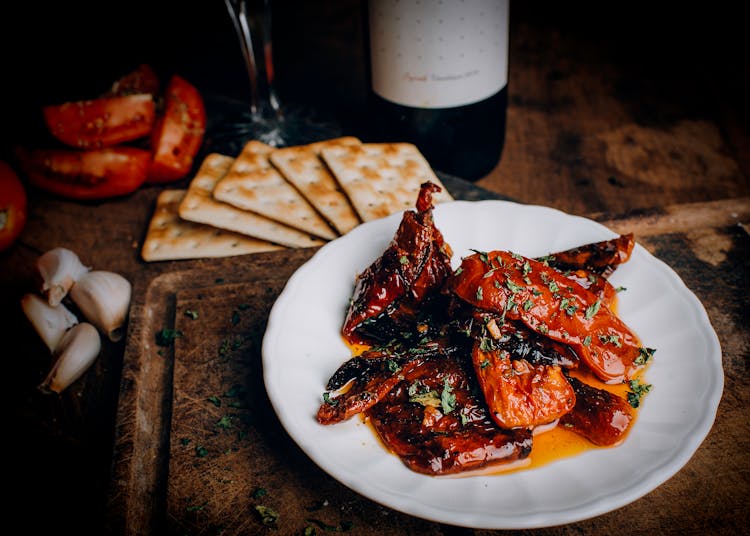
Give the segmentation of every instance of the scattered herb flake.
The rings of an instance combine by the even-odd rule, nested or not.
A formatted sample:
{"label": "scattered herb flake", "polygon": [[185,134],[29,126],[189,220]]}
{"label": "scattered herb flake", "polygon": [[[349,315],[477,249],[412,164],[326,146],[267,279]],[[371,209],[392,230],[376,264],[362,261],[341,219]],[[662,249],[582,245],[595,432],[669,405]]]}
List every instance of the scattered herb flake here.
{"label": "scattered herb flake", "polygon": [[231,420],[229,416],[228,415],[224,415],[216,422],[216,426],[220,428],[227,429],[231,428],[232,426]]}
{"label": "scattered herb flake", "polygon": [[639,356],[633,362],[637,365],[644,365],[652,359],[654,354],[656,350],[652,348],[640,347],[639,350]]}
{"label": "scattered herb flake", "polygon": [[582,342],[583,346],[587,347],[590,346],[592,339],[590,335],[587,335]]}
{"label": "scattered herb flake", "polygon": [[245,392],[245,387],[240,384],[234,384],[230,389],[223,394],[223,396],[229,398],[239,396]]}
{"label": "scattered herb flake", "polygon": [[182,331],[168,328],[164,328],[156,333],[155,340],[156,344],[164,347],[172,345],[176,338],[182,337]]}
{"label": "scattered herb flake", "polygon": [[261,518],[262,523],[267,526],[275,525],[278,520],[279,516],[278,512],[270,508],[263,505],[255,505],[255,509]]}
{"label": "scattered herb flake", "polygon": [[473,249],[469,249],[479,255],[480,260],[484,263],[488,263],[488,256],[487,252],[482,251]]}
{"label": "scattered herb flake", "polygon": [[197,446],[195,450],[197,458],[198,457],[205,457],[208,455],[208,451],[205,447],[201,446]]}
{"label": "scattered herb flake", "polygon": [[197,319],[199,315],[198,311],[190,309],[189,309],[184,312],[186,317],[193,319],[191,320],[195,320]]}
{"label": "scattered herb flake", "polygon": [[506,281],[506,285],[509,290],[514,294],[522,290],[522,287],[517,284],[514,282],[509,278],[507,278]]}
{"label": "scattered herb flake", "polygon": [[240,311],[244,311],[250,308],[251,307],[250,304],[244,303],[242,303],[238,305],[238,308]]}
{"label": "scattered herb flake", "polygon": [[587,308],[585,312],[585,318],[587,319],[591,319],[599,310],[601,303],[597,298],[596,302]]}
{"label": "scattered herb flake", "polygon": [[189,438],[182,438],[181,441],[181,445],[184,446],[188,446],[191,441],[191,439]]}
{"label": "scattered herb flake", "polygon": [[189,512],[197,512],[203,509],[208,503],[208,501],[205,501],[205,502],[199,505],[192,505],[186,506],[186,511]]}
{"label": "scattered herb flake", "polygon": [[441,405],[441,401],[440,397],[437,392],[433,390],[434,391],[430,391],[412,394],[410,393],[409,401],[418,403],[423,406],[440,407]]}
{"label": "scattered herb flake", "polygon": [[477,288],[476,294],[476,298],[479,302],[480,301],[483,299],[483,290],[481,286]]}
{"label": "scattered herb flake", "polygon": [[219,397],[215,396],[211,396],[206,399],[217,407],[220,407],[221,405],[221,400]]}
{"label": "scattered herb flake", "polygon": [[629,381],[629,386],[631,390],[627,395],[627,399],[630,404],[633,408],[638,408],[640,405],[642,397],[646,395],[652,388],[652,384],[647,384],[641,383],[638,379],[634,379]]}
{"label": "scattered herb flake", "polygon": [[256,489],[255,489],[252,495],[254,499],[257,499],[267,495],[267,490],[264,488],[260,487]]}
{"label": "scattered herb flake", "polygon": [[232,325],[236,325],[239,324],[240,320],[241,320],[239,312],[235,310],[232,314],[231,321]]}
{"label": "scattered herb flake", "polygon": [[324,392],[322,396],[323,396],[323,400],[325,404],[333,406],[337,405],[339,401],[335,398],[330,397],[330,392]]}
{"label": "scattered herb flake", "polygon": [[454,393],[453,394],[453,389],[448,380],[448,378],[444,378],[444,384],[443,389],[441,395],[441,405],[443,413],[447,414],[453,411],[456,407],[456,397]]}
{"label": "scattered herb flake", "polygon": [[409,264],[409,260],[407,256],[406,255],[402,255],[399,259],[399,261],[401,265],[405,265]]}

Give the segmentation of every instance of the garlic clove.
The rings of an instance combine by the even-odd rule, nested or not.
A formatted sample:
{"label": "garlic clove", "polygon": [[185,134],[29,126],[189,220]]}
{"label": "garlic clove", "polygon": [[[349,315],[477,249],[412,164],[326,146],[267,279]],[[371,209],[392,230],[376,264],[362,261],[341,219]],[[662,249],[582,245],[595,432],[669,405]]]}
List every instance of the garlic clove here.
{"label": "garlic clove", "polygon": [[58,247],[48,251],[39,257],[36,264],[37,269],[42,278],[42,292],[47,298],[49,305],[57,306],[67,294],[76,281],[92,268],[83,265],[76,253],[66,248]]}
{"label": "garlic clove", "polygon": [[55,361],[45,380],[39,385],[39,389],[44,392],[51,392],[60,393],[78,379],[93,363],[100,353],[101,347],[101,339],[98,331],[91,323],[83,322],[76,325],[66,332],[54,353]]}
{"label": "garlic clove", "polygon": [[131,299],[131,285],[129,281],[119,274],[113,272],[94,270],[83,275],[70,290],[70,296],[86,318],[104,333],[110,340],[115,342],[121,339],[124,334],[123,327],[125,323]]}
{"label": "garlic clove", "polygon": [[39,296],[35,294],[25,294],[20,301],[24,312],[32,324],[38,334],[47,346],[51,352],[54,352],[66,332],[73,326],[78,323],[78,318],[62,304],[52,307],[49,303]]}

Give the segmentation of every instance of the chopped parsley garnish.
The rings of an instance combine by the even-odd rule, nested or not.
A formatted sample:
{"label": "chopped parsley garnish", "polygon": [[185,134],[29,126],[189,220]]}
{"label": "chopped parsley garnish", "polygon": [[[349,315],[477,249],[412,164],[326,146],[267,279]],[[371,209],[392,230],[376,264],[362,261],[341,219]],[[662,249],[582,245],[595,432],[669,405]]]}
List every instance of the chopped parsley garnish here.
{"label": "chopped parsley garnish", "polygon": [[639,350],[639,356],[633,362],[637,365],[644,365],[652,359],[654,354],[656,350],[652,348],[640,347]]}
{"label": "chopped parsley garnish", "polygon": [[189,309],[185,311],[185,316],[194,320],[196,320],[197,319],[199,315],[198,311]]}
{"label": "chopped parsley garnish", "polygon": [[198,457],[205,457],[208,455],[208,451],[205,447],[201,446],[197,446],[195,450],[197,458]]}
{"label": "chopped parsley garnish", "polygon": [[601,335],[599,336],[599,340],[604,344],[610,343],[613,344],[618,348],[622,346],[622,344],[619,339],[619,335]]}
{"label": "chopped parsley garnish", "polygon": [[524,288],[514,283],[510,278],[506,279],[506,285],[509,290],[514,294],[521,291]]}
{"label": "chopped parsley garnish", "polygon": [[331,397],[329,392],[324,392],[323,395],[323,399],[324,403],[328,405],[335,406],[340,402],[336,399]]}
{"label": "chopped parsley garnish", "polygon": [[448,380],[448,378],[444,378],[444,386],[441,395],[441,405],[443,413],[447,414],[453,411],[456,407],[456,398],[454,393],[453,395],[453,389]]}
{"label": "chopped parsley garnish", "polygon": [[599,311],[601,303],[600,300],[597,299],[595,303],[588,307],[585,312],[585,317],[586,319],[590,319]]}
{"label": "chopped parsley garnish", "polygon": [[441,401],[440,397],[437,392],[433,390],[425,392],[417,392],[413,394],[411,392],[411,387],[409,391],[410,396],[409,398],[409,402],[415,402],[421,404],[422,406],[441,407]]}
{"label": "chopped parsley garnish", "polygon": [[590,335],[587,335],[583,340],[582,342],[583,346],[587,347],[590,346],[592,339]]}
{"label": "chopped parsley garnish", "polygon": [[393,373],[398,372],[401,368],[396,361],[392,360],[393,359],[388,359],[386,362],[386,367],[388,371]]}
{"label": "chopped parsley garnish", "polygon": [[483,291],[482,287],[478,287],[476,293],[476,299],[481,301],[483,298]]}
{"label": "chopped parsley garnish", "polygon": [[409,260],[407,256],[406,255],[402,255],[399,259],[399,261],[401,265],[405,265],[409,264]]}
{"label": "chopped parsley garnish", "polygon": [[488,253],[483,251],[472,249],[469,250],[472,251],[479,255],[480,260],[484,263],[488,263],[489,262],[488,257]]}
{"label": "chopped parsley garnish", "polygon": [[634,408],[638,408],[640,405],[642,397],[646,395],[652,388],[652,384],[647,384],[641,383],[638,379],[634,379],[629,381],[629,385],[631,392],[627,393],[627,399],[630,405]]}

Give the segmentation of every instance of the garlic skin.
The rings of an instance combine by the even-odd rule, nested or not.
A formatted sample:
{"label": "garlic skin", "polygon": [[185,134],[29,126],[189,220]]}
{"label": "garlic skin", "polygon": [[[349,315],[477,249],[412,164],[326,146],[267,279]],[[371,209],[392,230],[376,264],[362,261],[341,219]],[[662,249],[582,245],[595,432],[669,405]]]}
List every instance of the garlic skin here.
{"label": "garlic skin", "polygon": [[55,361],[45,380],[39,385],[39,389],[44,392],[51,392],[60,393],[82,376],[85,371],[91,366],[100,353],[101,347],[101,339],[98,331],[91,323],[83,322],[76,325],[66,332],[54,353]]}
{"label": "garlic skin", "polygon": [[111,341],[116,342],[120,340],[124,334],[123,327],[125,323],[130,304],[132,288],[130,282],[119,274],[107,271],[95,270],[84,273],[70,290],[69,295],[89,322],[93,324],[103,332]]}
{"label": "garlic skin", "polygon": [[42,278],[42,292],[47,298],[49,305],[57,306],[67,294],[76,281],[92,269],[82,264],[76,253],[66,248],[58,247],[46,252],[37,259],[36,266],[38,271]]}
{"label": "garlic skin", "polygon": [[36,294],[27,294],[22,297],[21,302],[22,309],[40,337],[48,347],[51,353],[53,353],[68,330],[78,323],[78,318],[62,304],[55,306],[50,306],[48,302]]}

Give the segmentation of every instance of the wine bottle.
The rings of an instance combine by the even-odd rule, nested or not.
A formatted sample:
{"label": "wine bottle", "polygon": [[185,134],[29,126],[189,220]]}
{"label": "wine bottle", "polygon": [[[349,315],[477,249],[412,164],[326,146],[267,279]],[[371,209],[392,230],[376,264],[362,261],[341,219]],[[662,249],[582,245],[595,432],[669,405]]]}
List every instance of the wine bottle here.
{"label": "wine bottle", "polygon": [[365,36],[368,85],[368,122],[370,137],[373,141],[404,141],[414,143],[435,169],[475,182],[490,172],[499,162],[505,141],[507,98],[509,0],[368,0],[365,12]]}

